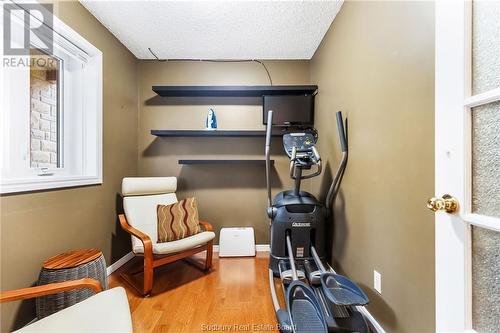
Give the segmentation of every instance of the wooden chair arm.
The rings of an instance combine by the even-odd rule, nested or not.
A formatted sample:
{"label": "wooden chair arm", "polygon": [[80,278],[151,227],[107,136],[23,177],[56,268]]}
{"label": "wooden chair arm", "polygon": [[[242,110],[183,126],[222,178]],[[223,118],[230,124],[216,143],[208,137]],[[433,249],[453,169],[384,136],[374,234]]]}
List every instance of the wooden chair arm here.
{"label": "wooden chair arm", "polygon": [[213,228],[211,224],[205,221],[199,221],[200,225],[202,225],[204,227],[205,231],[213,231]]}
{"label": "wooden chair arm", "polygon": [[67,291],[75,289],[86,288],[94,290],[96,292],[102,291],[102,287],[99,281],[91,278],[83,278],[83,279],[54,283],[38,286],[0,292],[0,303],[28,299],[48,295]]}
{"label": "wooden chair arm", "polygon": [[121,226],[125,231],[134,236],[140,239],[143,244],[144,248],[144,252],[145,254],[150,253],[152,254],[152,241],[150,237],[148,235],[133,227],[129,224],[128,223],[124,214],[119,214],[119,221]]}

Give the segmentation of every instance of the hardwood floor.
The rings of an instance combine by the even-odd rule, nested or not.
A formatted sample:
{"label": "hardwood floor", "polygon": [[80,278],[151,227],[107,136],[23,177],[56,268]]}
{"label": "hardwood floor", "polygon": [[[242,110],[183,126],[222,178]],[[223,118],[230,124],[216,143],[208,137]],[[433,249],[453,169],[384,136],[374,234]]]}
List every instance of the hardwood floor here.
{"label": "hardwood floor", "polygon": [[140,297],[134,290],[118,276],[122,270],[132,270],[134,265],[141,264],[140,260],[135,259],[110,276],[109,283],[110,287],[122,286],[126,289],[132,313],[134,332],[276,332],[276,321],[268,284],[268,253],[258,253],[256,258],[219,258],[214,254],[212,271],[207,274],[185,261],[180,261],[155,269],[152,297],[144,298]]}

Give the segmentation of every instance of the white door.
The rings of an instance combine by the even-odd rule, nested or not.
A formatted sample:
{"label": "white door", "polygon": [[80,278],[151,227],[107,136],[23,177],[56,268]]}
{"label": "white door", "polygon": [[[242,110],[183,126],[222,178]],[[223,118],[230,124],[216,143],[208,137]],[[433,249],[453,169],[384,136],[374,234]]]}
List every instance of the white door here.
{"label": "white door", "polygon": [[455,213],[443,211],[445,203],[452,212],[452,200],[438,200],[429,204],[437,209],[435,222],[436,250],[436,331],[441,332],[460,332],[465,331],[488,332],[500,332],[500,1],[487,1],[437,0],[436,5],[436,76],[435,161],[436,165],[435,182],[436,198],[448,193],[457,199],[458,207]]}

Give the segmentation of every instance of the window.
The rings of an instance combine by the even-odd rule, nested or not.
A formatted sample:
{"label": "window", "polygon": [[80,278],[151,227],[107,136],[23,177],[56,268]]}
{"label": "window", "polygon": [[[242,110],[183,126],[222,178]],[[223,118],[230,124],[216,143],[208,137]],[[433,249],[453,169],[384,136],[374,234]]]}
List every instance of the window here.
{"label": "window", "polygon": [[[29,53],[22,55],[3,55],[1,101],[2,110],[1,161],[1,193],[7,193],[96,184],[102,184],[102,53],[82,37],[55,17],[51,16],[51,24],[43,23],[34,12],[18,6],[17,10],[10,10],[10,47],[20,49],[29,45]],[[38,23],[44,30],[36,35],[30,32],[28,45],[26,41],[26,12],[29,16],[29,28]],[[45,46],[51,42],[50,50]],[[47,11],[43,15],[53,15]]]}

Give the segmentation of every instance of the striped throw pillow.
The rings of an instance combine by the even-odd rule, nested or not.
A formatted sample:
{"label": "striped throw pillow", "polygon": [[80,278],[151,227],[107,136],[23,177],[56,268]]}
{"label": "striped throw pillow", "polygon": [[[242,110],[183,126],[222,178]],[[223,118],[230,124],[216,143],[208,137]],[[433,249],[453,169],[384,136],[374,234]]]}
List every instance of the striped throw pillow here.
{"label": "striped throw pillow", "polygon": [[201,230],[199,223],[199,221],[196,198],[187,198],[176,203],[168,205],[157,205],[158,231],[158,243],[167,242],[177,240],[199,233]]}

